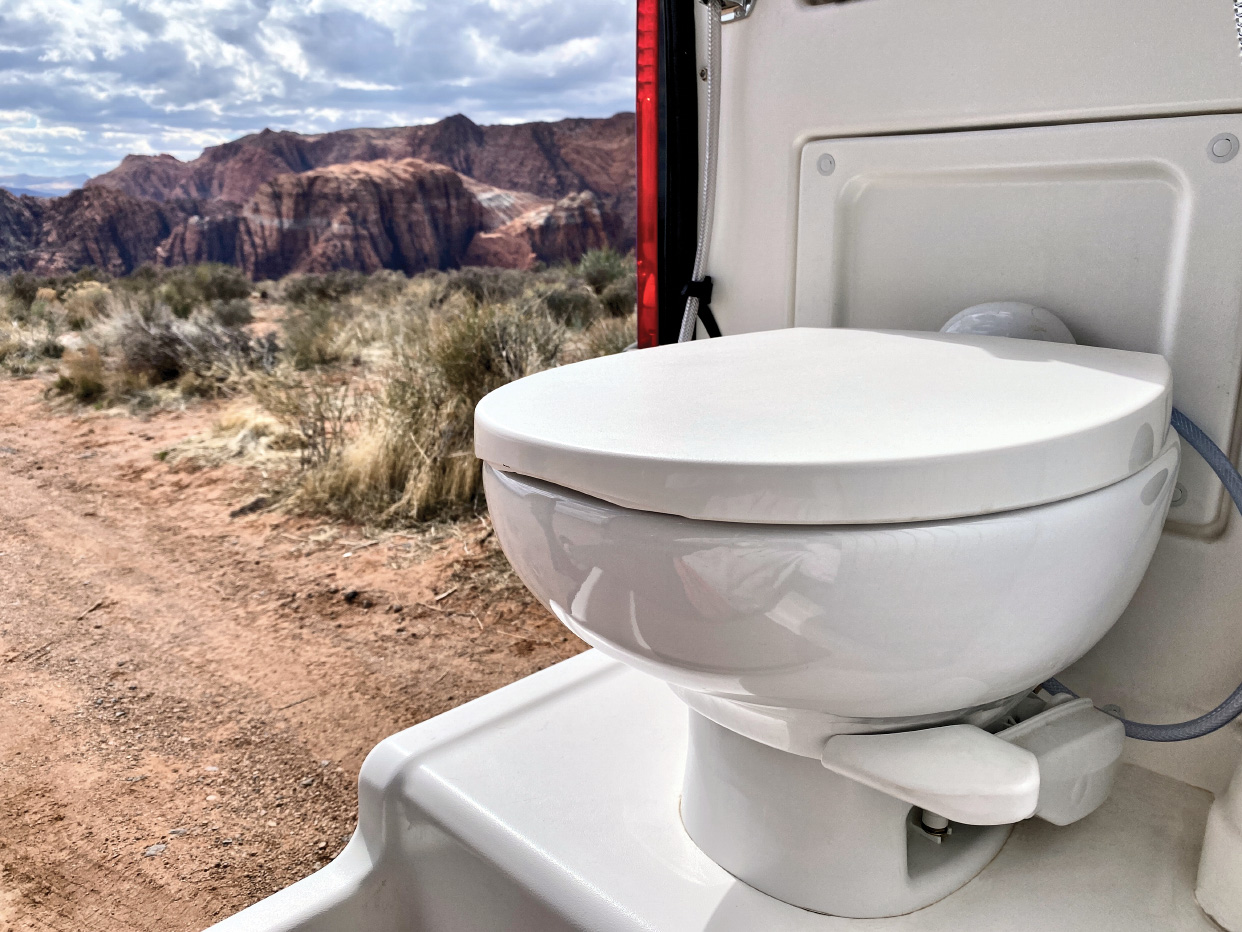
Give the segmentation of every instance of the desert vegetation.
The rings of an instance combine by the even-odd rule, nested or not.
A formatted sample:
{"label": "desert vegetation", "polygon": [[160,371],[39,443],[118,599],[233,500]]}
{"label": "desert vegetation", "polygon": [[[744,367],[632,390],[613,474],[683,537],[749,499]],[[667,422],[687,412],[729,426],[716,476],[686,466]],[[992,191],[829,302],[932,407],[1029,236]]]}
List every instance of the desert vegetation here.
{"label": "desert vegetation", "polygon": [[221,409],[210,436],[187,441],[160,454],[189,468],[233,458],[263,465],[273,507],[385,527],[468,513],[479,503],[481,467],[472,454],[472,408],[484,394],[506,382],[545,368],[622,350],[634,337],[635,280],[632,260],[609,250],[587,252],[579,262],[529,271],[471,268],[408,277],[394,272],[305,275],[255,285],[230,266],[208,264],[170,269],[145,268],[116,279],[88,270],[61,278],[38,278],[18,272],[0,281],[0,367],[12,377],[45,376],[53,404],[124,410],[136,415],[215,399]]}

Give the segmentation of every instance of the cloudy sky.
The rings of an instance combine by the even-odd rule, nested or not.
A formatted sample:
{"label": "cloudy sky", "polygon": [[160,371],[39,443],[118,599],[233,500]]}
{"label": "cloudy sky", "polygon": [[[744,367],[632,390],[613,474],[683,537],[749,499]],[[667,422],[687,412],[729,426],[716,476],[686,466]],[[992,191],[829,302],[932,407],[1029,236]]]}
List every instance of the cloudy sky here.
{"label": "cloudy sky", "polygon": [[0,174],[19,172],[53,175],[107,171],[125,154],[168,152],[183,158],[195,157],[204,147],[267,127],[314,133],[339,127],[418,124],[461,111],[480,123],[607,115],[633,107],[634,4],[615,0],[45,0],[0,0]]}

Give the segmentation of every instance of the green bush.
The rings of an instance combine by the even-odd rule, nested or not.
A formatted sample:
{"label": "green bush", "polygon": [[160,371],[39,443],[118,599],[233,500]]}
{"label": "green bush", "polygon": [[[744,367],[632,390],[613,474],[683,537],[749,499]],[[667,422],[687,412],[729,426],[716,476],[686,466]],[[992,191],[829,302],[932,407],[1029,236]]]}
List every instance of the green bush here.
{"label": "green bush", "polygon": [[305,305],[291,308],[283,323],[287,355],[295,368],[302,370],[337,362],[343,356],[337,343],[342,323],[341,316],[331,304],[323,301],[314,301]]}
{"label": "green bush", "polygon": [[45,286],[45,282],[23,271],[19,271],[9,276],[5,283],[5,292],[17,306],[17,310],[29,310],[33,304],[40,288]]}
{"label": "green bush", "polygon": [[632,271],[633,261],[629,258],[621,255],[610,248],[587,251],[580,260],[577,267],[578,273],[588,284],[596,294],[602,294],[608,286]]}
{"label": "green bush", "polygon": [[159,289],[160,296],[175,316],[183,319],[188,317],[197,308],[211,305],[215,302],[244,301],[250,294],[252,285],[240,269],[216,263],[205,263],[199,265],[176,268],[165,274]]}
{"label": "green bush", "polygon": [[216,322],[225,327],[235,328],[251,323],[253,319],[250,302],[243,298],[235,298],[227,300],[218,299],[211,302],[211,313]]}
{"label": "green bush", "polygon": [[459,294],[467,296],[477,303],[485,303],[512,300],[521,296],[531,284],[531,274],[517,270],[482,267],[467,267],[451,273],[445,277],[445,296]]}
{"label": "green bush", "polygon": [[571,279],[564,283],[554,285],[541,296],[542,304],[551,318],[565,325],[579,328],[587,326],[599,315],[600,302],[591,290],[580,282]]}
{"label": "green bush", "polygon": [[427,352],[428,357],[449,390],[471,408],[487,393],[505,383],[555,364],[565,338],[565,328],[540,312],[537,305],[501,304],[471,305],[462,312],[437,321],[432,330]]}
{"label": "green bush", "polygon": [[600,296],[600,303],[607,314],[613,317],[623,317],[635,312],[637,301],[637,290],[636,277],[633,273],[629,273],[607,285]]}
{"label": "green bush", "polygon": [[324,274],[304,274],[291,277],[284,285],[282,294],[284,302],[297,306],[305,306],[335,302],[363,290],[369,282],[369,277],[363,273],[351,271],[337,271]]}

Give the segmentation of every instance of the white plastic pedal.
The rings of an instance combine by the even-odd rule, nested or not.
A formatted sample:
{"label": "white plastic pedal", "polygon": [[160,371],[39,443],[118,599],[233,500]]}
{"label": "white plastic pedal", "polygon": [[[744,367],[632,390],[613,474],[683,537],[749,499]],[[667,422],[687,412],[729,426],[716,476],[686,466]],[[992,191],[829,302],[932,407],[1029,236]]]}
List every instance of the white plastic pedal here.
{"label": "white plastic pedal", "polygon": [[1080,698],[1054,704],[1046,710],[998,734],[999,739],[1031,752],[1037,758],[1041,781],[1036,816],[1057,825],[1066,825],[1082,819],[1101,805],[1109,794],[1124,746],[1125,728],[1120,720],[1095,708],[1090,699]]}
{"label": "white plastic pedal", "polygon": [[884,793],[956,822],[974,825],[999,825],[1021,821],[1035,813],[1040,795],[1040,768],[1034,753],[971,725],[962,724],[898,733],[834,736],[827,741],[821,758],[826,768]]}

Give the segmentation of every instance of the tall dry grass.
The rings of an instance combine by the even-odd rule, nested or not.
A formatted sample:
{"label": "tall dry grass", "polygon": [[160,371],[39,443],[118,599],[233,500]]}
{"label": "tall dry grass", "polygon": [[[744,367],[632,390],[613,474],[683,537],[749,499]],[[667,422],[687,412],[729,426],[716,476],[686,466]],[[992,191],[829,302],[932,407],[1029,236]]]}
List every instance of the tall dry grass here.
{"label": "tall dry grass", "polygon": [[0,281],[0,362],[12,375],[52,374],[49,391],[74,403],[144,409],[231,396],[247,417],[217,425],[212,438],[184,450],[216,463],[222,456],[271,457],[286,508],[379,525],[405,524],[476,508],[481,492],[481,464],[473,457],[473,410],[479,399],[498,386],[536,371],[622,350],[634,339],[635,276],[632,259],[606,250],[589,253],[577,264],[528,272],[475,268],[406,277],[398,273],[306,275],[253,286],[228,267],[212,265],[171,270],[144,269],[117,281],[89,272],[74,277],[41,279],[19,274]]}
{"label": "tall dry grass", "polygon": [[[345,307],[334,315],[332,330],[323,330],[324,357],[368,360],[345,382],[339,366],[305,367],[300,375],[275,374],[265,396],[270,410],[305,434],[307,424],[322,420],[332,443],[307,442],[317,453],[291,484],[289,507],[383,525],[414,522],[474,507],[481,493],[481,465],[473,455],[473,408],[481,398],[496,387],[542,369],[622,349],[634,339],[633,305],[614,317],[578,267],[531,273],[481,269],[421,276],[394,292],[386,281],[379,296],[362,286],[340,301]],[[633,271],[627,259],[616,257],[612,263],[623,271],[598,283],[603,290]],[[338,400],[325,418],[324,395]],[[313,308],[320,297],[302,299]]]}

